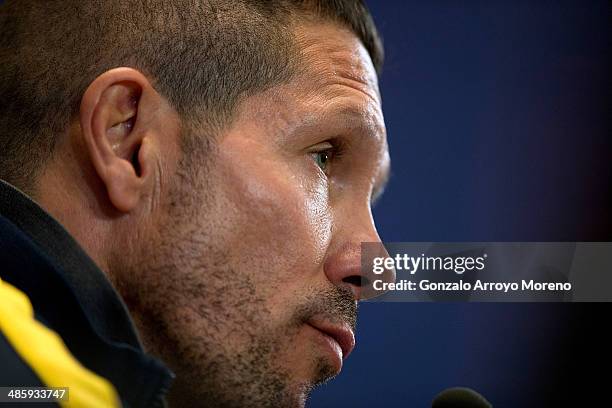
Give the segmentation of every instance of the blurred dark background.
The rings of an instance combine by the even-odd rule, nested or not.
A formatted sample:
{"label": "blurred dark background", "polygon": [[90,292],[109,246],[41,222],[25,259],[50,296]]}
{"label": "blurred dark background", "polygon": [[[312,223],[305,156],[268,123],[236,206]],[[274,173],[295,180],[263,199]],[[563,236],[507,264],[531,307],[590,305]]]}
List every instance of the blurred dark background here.
{"label": "blurred dark background", "polygon": [[[374,213],[381,238],[387,241],[612,241],[612,152],[610,102],[610,26],[612,2],[606,1],[369,1],[369,6],[384,38],[387,58],[380,84],[394,171],[390,182]],[[485,395],[496,407],[536,407],[589,406],[597,398],[596,367],[604,368],[610,345],[607,330],[610,307],[604,304],[488,304],[362,303],[357,334],[357,346],[338,378],[313,393],[309,407],[428,407],[436,393],[453,386],[470,386]],[[569,402],[579,395],[581,403]]]}

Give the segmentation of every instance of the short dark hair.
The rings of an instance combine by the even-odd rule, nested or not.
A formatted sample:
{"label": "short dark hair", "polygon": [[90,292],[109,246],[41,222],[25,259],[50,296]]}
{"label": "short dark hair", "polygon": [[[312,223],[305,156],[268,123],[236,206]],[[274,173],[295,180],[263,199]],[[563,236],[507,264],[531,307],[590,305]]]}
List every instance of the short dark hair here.
{"label": "short dark hair", "polygon": [[38,173],[55,148],[58,139],[78,112],[82,94],[95,77],[114,67],[129,66],[138,69],[150,78],[157,91],[166,97],[184,121],[195,120],[197,111],[210,130],[222,128],[230,119],[238,99],[290,79],[294,72],[297,56],[289,26],[292,17],[304,13],[339,23],[349,28],[361,39],[379,72],[383,58],[381,42],[369,12],[361,0],[294,1],[288,0],[136,0],[127,2],[119,0],[8,0],[0,9],[0,177],[27,192],[33,193]]}

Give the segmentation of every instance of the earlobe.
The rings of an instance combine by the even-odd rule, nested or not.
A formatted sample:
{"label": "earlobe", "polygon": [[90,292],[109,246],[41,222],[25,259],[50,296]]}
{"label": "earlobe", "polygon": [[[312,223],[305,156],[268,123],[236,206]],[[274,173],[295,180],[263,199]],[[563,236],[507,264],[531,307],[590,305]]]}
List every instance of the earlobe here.
{"label": "earlobe", "polygon": [[145,157],[141,152],[148,130],[146,121],[141,119],[149,108],[148,102],[144,100],[148,93],[152,89],[147,79],[138,71],[128,68],[118,68],[105,73],[92,82],[84,94],[81,103],[80,118],[82,135],[89,159],[106,188],[109,201],[119,212],[130,212],[139,204],[146,185],[142,169],[148,165],[142,161]]}

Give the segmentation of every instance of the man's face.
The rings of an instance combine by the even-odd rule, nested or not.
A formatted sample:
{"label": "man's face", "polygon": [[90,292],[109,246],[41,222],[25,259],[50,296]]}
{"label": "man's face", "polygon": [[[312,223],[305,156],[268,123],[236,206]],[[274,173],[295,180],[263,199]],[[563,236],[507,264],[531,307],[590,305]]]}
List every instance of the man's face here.
{"label": "man's face", "polygon": [[360,242],[379,240],[371,217],[370,202],[388,171],[389,159],[375,71],[365,48],[351,32],[333,25],[301,26],[296,35],[304,57],[303,71],[288,83],[247,98],[239,105],[232,125],[215,143],[209,155],[179,168],[163,208],[164,216],[148,231],[145,247],[135,248],[134,259],[118,286],[134,316],[146,345],[178,374],[170,399],[205,406],[302,406],[311,387],[337,374],[353,344],[360,271]]}

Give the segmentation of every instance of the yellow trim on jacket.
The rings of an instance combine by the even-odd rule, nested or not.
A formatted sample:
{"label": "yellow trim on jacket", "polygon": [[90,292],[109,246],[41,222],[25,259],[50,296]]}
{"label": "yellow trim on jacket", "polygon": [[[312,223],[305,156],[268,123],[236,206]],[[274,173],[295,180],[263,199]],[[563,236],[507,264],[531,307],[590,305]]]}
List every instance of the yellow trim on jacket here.
{"label": "yellow trim on jacket", "polygon": [[0,279],[0,329],[14,349],[36,374],[46,387],[69,387],[68,400],[58,402],[63,407],[85,407],[89,408],[108,407],[121,407],[120,401],[113,386],[109,381],[87,369],[71,354],[58,334],[35,320],[31,303],[28,297],[16,288]]}

